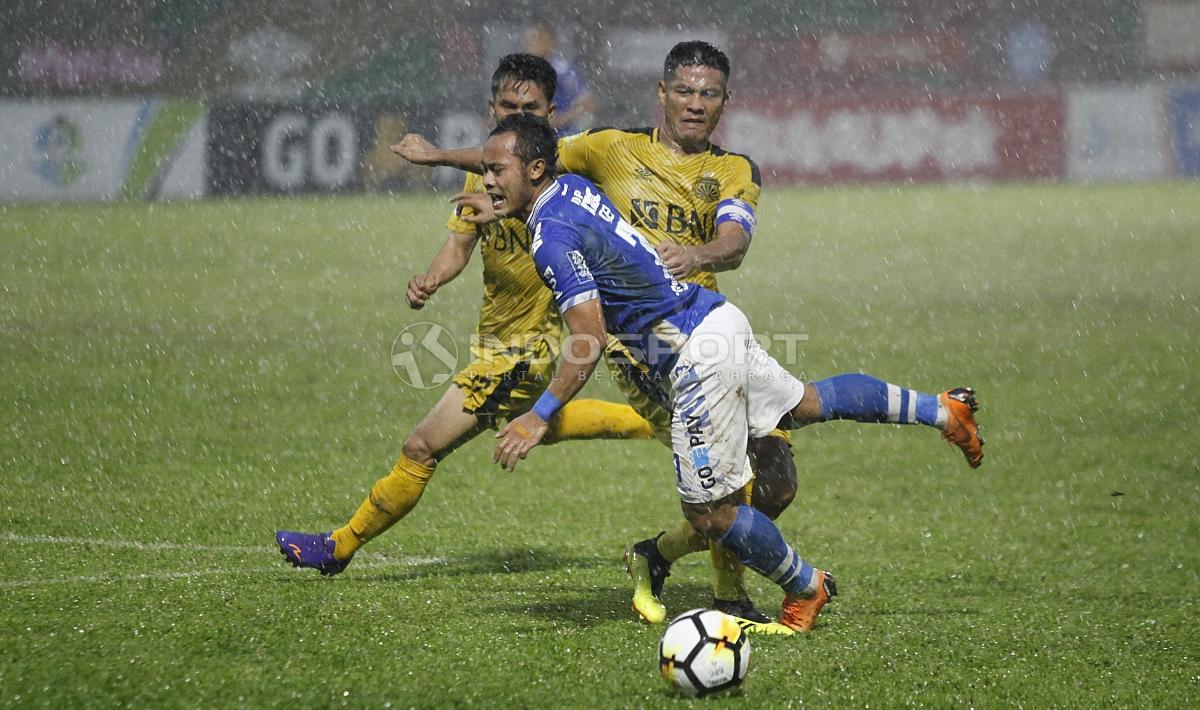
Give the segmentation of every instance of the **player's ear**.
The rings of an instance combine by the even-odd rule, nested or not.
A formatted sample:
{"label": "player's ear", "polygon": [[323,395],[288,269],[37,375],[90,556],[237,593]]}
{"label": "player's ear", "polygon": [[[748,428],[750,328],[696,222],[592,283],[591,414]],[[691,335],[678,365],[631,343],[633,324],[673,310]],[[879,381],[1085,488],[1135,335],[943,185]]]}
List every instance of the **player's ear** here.
{"label": "player's ear", "polygon": [[657,88],[660,105],[665,106],[666,100],[666,86],[664,80],[659,80]]}
{"label": "player's ear", "polygon": [[488,100],[488,105],[489,115],[493,123],[496,121],[495,103],[495,99],[494,97]]}
{"label": "player's ear", "polygon": [[547,114],[547,119],[553,119],[555,116],[557,108],[557,103],[551,103],[548,109]]}
{"label": "player's ear", "polygon": [[539,183],[546,174],[547,170],[547,164],[545,160],[541,158],[536,158],[528,164],[527,169],[530,181],[535,184]]}

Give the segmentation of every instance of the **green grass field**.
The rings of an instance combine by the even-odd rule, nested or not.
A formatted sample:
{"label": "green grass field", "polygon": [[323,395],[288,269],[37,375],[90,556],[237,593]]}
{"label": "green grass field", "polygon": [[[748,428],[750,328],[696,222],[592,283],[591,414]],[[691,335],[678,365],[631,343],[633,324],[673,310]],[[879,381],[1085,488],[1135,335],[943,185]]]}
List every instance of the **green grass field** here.
{"label": "green grass field", "polygon": [[[477,440],[443,463],[416,512],[362,552],[346,573],[330,580],[285,566],[272,543],[275,528],[322,530],[341,524],[397,455],[406,433],[441,393],[407,387],[390,368],[390,344],[405,325],[432,320],[465,337],[473,327],[480,291],[477,264],[418,314],[403,306],[404,285],[440,245],[446,208],[440,197],[0,207],[0,707],[407,707],[412,706],[639,707],[675,704],[654,666],[659,632],[632,620],[620,558],[623,547],[678,519],[669,454],[657,444],[585,442],[540,449],[513,475],[491,465],[491,441]],[[814,378],[856,369],[929,391],[966,383],[980,391],[988,460],[975,472],[929,429],[839,423],[801,430],[794,439],[802,493],[779,525],[804,556],[838,575],[842,594],[805,638],[754,638],[753,668],[742,695],[714,700],[713,707],[866,706],[1195,707],[1200,701],[1200,414],[1200,184],[1142,186],[1031,186],[767,190],[752,254],[722,285],[762,333],[807,333],[795,371]],[[672,613],[709,603],[706,559],[680,561],[666,589]],[[777,609],[778,590],[755,576],[752,589],[764,608]],[[593,396],[615,396],[608,382],[588,387]]]}

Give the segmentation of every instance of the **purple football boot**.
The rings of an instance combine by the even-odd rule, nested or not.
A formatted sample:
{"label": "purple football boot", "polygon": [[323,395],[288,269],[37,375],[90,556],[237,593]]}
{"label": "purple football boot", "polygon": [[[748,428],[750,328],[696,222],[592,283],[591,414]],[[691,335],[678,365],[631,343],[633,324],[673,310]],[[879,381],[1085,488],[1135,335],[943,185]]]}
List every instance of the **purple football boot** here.
{"label": "purple football boot", "polygon": [[353,556],[345,560],[338,560],[334,557],[335,543],[331,538],[330,533],[318,533],[314,534],[288,531],[276,531],[276,540],[282,555],[295,567],[316,569],[323,575],[330,576],[338,574],[343,571],[353,558]]}

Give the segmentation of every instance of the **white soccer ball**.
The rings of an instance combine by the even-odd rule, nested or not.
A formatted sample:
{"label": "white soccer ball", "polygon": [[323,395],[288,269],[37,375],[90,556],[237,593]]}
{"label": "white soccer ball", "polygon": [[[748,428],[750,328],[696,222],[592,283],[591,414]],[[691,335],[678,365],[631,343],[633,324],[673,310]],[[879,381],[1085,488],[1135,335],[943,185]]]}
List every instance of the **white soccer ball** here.
{"label": "white soccer ball", "polygon": [[677,616],[668,626],[659,644],[659,667],[664,678],[673,689],[685,697],[700,697],[734,688],[742,683],[749,669],[751,646],[746,635],[731,616],[712,609],[694,609]]}

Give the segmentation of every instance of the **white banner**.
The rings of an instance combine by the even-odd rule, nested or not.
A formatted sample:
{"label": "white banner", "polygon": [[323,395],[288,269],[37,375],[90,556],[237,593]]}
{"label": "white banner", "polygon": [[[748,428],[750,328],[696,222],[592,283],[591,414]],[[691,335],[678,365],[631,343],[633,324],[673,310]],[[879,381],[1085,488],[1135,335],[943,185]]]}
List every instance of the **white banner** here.
{"label": "white banner", "polygon": [[48,100],[0,102],[0,201],[113,200],[123,198],[198,197],[204,194],[204,156],[206,133],[204,110],[200,103],[153,100]]}
{"label": "white banner", "polygon": [[1067,128],[1068,142],[1067,171],[1069,179],[1085,181],[1147,180],[1164,176],[1168,170],[1166,156],[1169,148],[1163,119],[1159,108],[1161,104],[1160,92],[1154,87],[1107,89],[1077,89],[1067,94]]}

